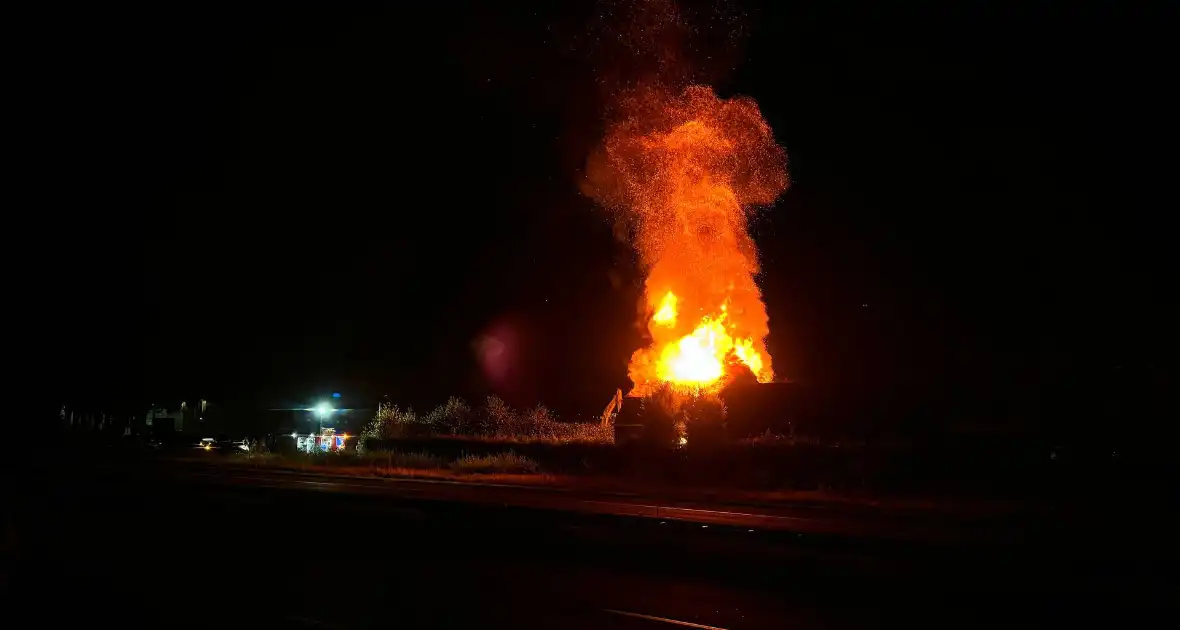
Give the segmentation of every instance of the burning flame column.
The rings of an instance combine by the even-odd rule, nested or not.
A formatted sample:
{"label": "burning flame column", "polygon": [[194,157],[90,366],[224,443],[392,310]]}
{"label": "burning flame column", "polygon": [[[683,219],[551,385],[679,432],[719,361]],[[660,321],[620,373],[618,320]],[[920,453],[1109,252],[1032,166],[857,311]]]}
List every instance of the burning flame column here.
{"label": "burning flame column", "polygon": [[629,395],[645,395],[662,383],[706,391],[719,390],[734,373],[747,370],[762,383],[773,379],[773,368],[763,340],[768,332],[768,317],[755,277],[759,270],[755,245],[748,231],[748,221],[757,209],[772,203],[787,188],[786,156],[752,98],[719,99],[707,86],[690,86],[679,93],[663,87],[642,87],[624,96],[602,144],[588,162],[586,192],[612,210],[636,251],[646,274],[644,303],[652,344],[633,353],[628,373],[636,388]]}

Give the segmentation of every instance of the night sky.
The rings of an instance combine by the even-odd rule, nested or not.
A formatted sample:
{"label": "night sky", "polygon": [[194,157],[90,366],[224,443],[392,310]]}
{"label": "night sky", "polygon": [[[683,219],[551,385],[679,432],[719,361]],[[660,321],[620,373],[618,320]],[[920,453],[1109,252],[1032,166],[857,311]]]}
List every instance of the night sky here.
{"label": "night sky", "polygon": [[[626,380],[626,360],[641,341],[635,322],[640,283],[630,249],[613,238],[609,217],[578,192],[586,157],[601,136],[605,80],[637,71],[601,37],[603,3],[456,3],[412,9],[289,3],[247,10],[173,3],[146,11],[94,8],[29,18],[39,43],[29,49],[37,141],[33,160],[46,180],[28,211],[45,222],[35,293],[58,397],[80,404],[137,408],[150,402],[200,396],[242,408],[284,404],[338,391],[365,402],[383,395],[416,407],[495,391],[518,405],[542,401],[565,413],[596,412]],[[1002,388],[1098,377],[1123,369],[1154,378],[1174,372],[1172,237],[1163,226],[1175,202],[1166,185],[1171,147],[1163,19],[1138,10],[1049,12],[1021,3],[960,3],[941,9],[744,1],[739,46],[705,28],[690,52],[722,95],[752,95],[790,156],[792,187],[756,224],[776,372],[799,381],[854,387],[937,386],[969,382]],[[493,389],[481,371],[472,346],[488,334],[511,340],[511,381]]]}

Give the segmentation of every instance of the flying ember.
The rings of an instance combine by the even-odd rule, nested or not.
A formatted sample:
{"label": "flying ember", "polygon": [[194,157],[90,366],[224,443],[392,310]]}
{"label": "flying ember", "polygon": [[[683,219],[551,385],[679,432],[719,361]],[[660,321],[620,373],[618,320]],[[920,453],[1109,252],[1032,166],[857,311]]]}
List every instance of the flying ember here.
{"label": "flying ember", "polygon": [[646,274],[644,311],[652,344],[633,353],[628,373],[635,386],[630,395],[644,395],[664,382],[699,390],[719,390],[735,372],[747,369],[762,383],[773,379],[774,374],[764,341],[768,331],[766,309],[754,278],[759,270],[756,248],[747,228],[755,209],[770,204],[787,188],[786,156],[752,98],[720,99],[706,86],[691,86],[679,93],[663,88],[638,89],[621,99],[620,115],[608,126],[604,142],[588,163],[587,192],[613,211],[637,252]]}

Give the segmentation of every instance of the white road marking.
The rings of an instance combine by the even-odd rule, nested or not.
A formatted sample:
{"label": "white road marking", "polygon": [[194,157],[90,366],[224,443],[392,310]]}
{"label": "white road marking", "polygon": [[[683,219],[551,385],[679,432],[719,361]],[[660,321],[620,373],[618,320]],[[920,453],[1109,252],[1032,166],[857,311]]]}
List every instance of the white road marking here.
{"label": "white road marking", "polygon": [[672,619],[649,615],[625,611],[610,609],[604,609],[606,612],[623,616],[667,623],[684,627],[698,628],[704,630],[726,630],[726,628]]}

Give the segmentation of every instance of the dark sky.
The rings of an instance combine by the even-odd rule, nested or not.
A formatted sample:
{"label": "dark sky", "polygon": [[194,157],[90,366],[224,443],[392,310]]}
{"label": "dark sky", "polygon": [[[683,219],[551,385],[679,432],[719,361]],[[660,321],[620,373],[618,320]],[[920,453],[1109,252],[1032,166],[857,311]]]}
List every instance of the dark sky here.
{"label": "dark sky", "polygon": [[[38,168],[47,178],[31,211],[46,223],[35,302],[44,306],[52,381],[60,396],[90,404],[138,406],[148,400],[201,396],[235,405],[273,405],[339,390],[366,401],[382,394],[420,407],[458,393],[472,398],[494,390],[523,405],[541,400],[568,412],[596,411],[625,379],[627,357],[640,341],[634,322],[639,287],[629,250],[613,240],[608,218],[577,191],[581,167],[601,132],[602,75],[627,71],[626,60],[595,49],[594,2],[348,6],[290,3],[247,9],[178,2],[145,11],[90,8],[29,18],[39,41],[29,48]],[[793,186],[755,227],[771,319],[770,349],[779,375],[817,383],[937,386],[952,382],[1037,383],[1120,369],[1172,371],[1172,236],[1162,227],[1175,202],[1165,184],[1173,130],[1167,118],[1164,17],[1139,10],[1042,10],[1028,3],[959,3],[937,10],[748,0],[741,25],[749,31],[738,52],[705,36],[691,55],[734,68],[715,82],[719,93],[752,95],[790,155]],[[511,340],[513,366],[507,382],[492,388],[478,366],[472,344],[487,333]]]}

